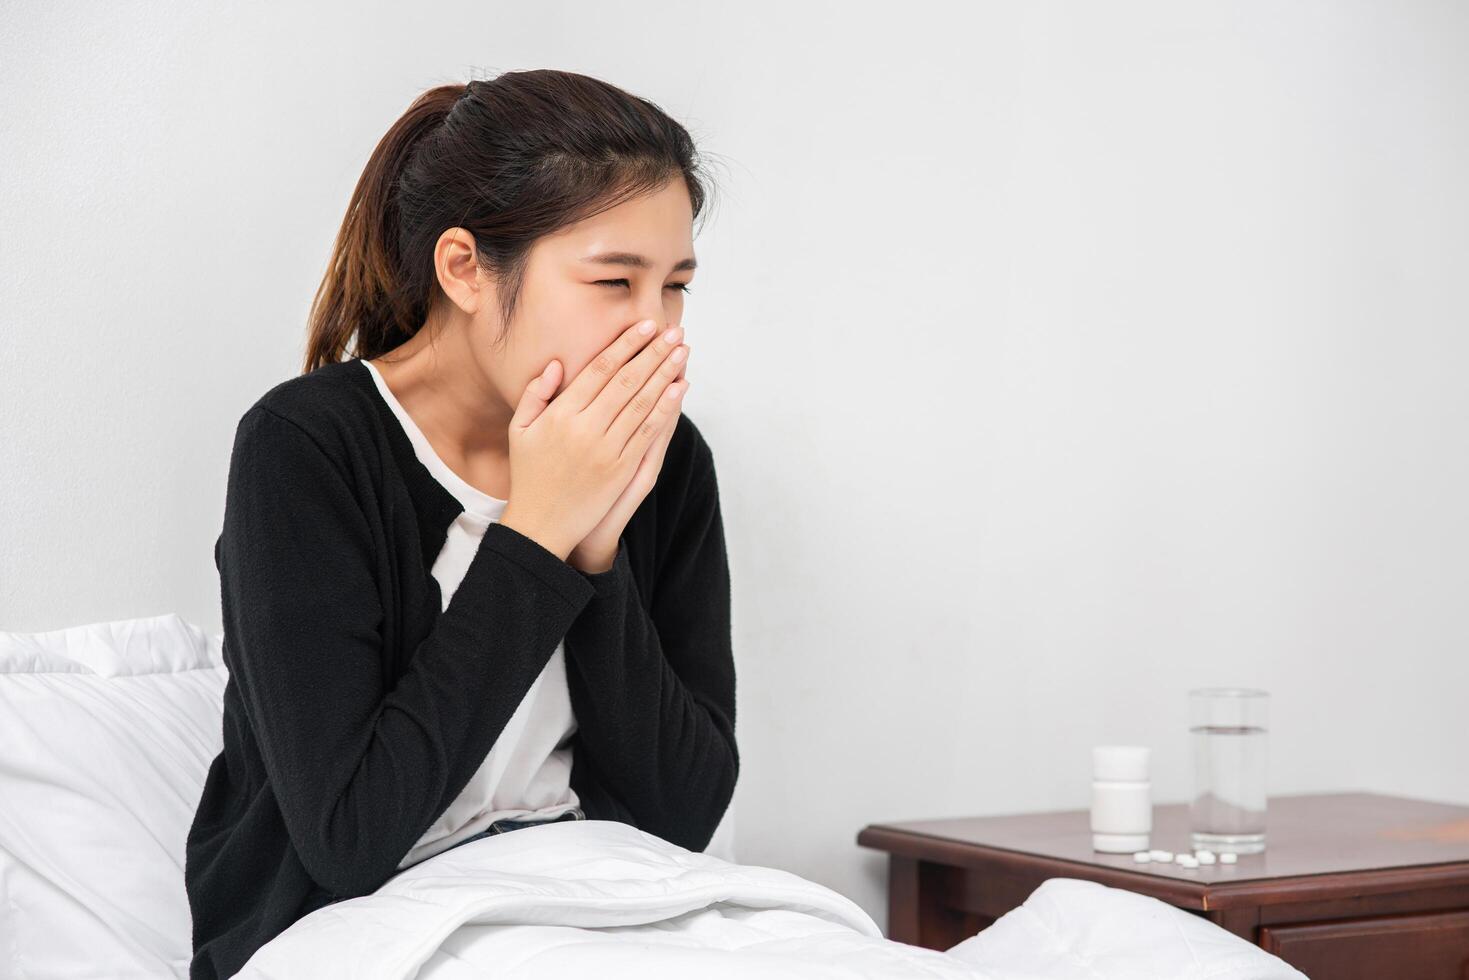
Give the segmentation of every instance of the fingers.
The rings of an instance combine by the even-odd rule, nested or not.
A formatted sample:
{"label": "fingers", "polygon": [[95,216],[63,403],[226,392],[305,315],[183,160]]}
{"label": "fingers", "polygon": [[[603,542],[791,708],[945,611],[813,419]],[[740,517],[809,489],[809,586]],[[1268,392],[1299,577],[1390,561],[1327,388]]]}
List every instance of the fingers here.
{"label": "fingers", "polygon": [[[656,329],[657,323],[652,320],[644,320],[629,327],[578,374],[557,398],[558,402],[565,402],[567,409],[578,412],[585,410],[604,389],[609,379],[652,340],[658,336]],[[639,329],[646,324],[653,327],[645,334]]]}
{"label": "fingers", "polygon": [[689,385],[682,377],[687,360],[689,345],[681,345],[667,358],[657,365],[651,376],[628,402],[613,422],[608,434],[625,454],[643,455],[651,443],[673,425],[674,418],[681,409],[682,397]]}
{"label": "fingers", "polygon": [[[639,474],[644,467],[649,467],[653,476],[651,482],[655,483],[668,447],[676,430],[677,419],[676,414],[681,408],[675,410],[675,415],[665,421],[658,435],[653,438],[641,457]],[[634,449],[630,450],[625,448],[624,452],[630,457]],[[683,398],[676,399],[682,406]]]}
{"label": "fingers", "polygon": [[563,369],[560,360],[552,360],[542,372],[528,383],[518,403],[511,421],[511,427],[526,428],[539,416],[556,392]]}
{"label": "fingers", "polygon": [[[626,364],[619,368],[583,413],[599,421],[605,431],[610,431],[616,419],[631,404],[636,403],[637,397],[651,377],[656,377],[661,366],[671,364],[670,379],[682,365],[679,361],[672,361],[672,357],[680,352],[687,356],[688,346],[680,344],[683,334],[681,327],[673,326],[660,333]],[[641,406],[641,414],[646,415],[652,405],[646,401]]]}
{"label": "fingers", "polygon": [[663,361],[678,347],[684,329],[671,326],[667,331],[657,332],[627,362],[616,367],[582,411],[582,415],[594,427],[601,426],[602,433],[613,427],[613,421]]}

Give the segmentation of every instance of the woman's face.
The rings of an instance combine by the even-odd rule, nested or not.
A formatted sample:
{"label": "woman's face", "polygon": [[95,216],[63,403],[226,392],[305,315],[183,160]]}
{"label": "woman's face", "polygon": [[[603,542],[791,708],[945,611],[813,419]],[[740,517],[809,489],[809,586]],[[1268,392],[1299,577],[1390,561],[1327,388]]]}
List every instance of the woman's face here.
{"label": "woman's face", "polygon": [[651,317],[659,331],[681,324],[685,300],[684,286],[693,280],[693,262],[691,202],[684,181],[676,178],[658,191],[627,201],[538,241],[529,253],[522,290],[503,351],[494,370],[512,408],[529,382],[543,372],[550,360],[560,359],[563,369],[558,394],[600,353],[632,324]]}

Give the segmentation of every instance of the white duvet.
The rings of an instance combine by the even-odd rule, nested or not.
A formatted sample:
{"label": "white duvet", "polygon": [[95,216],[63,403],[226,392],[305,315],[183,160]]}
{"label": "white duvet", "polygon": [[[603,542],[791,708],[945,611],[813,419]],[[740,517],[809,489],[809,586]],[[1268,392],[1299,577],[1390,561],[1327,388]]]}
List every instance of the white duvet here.
{"label": "white duvet", "polygon": [[302,978],[369,980],[574,977],[619,978],[933,978],[937,980],[1047,980],[1133,978],[1245,980],[1304,980],[1304,976],[1279,959],[1198,917],[1144,896],[1076,879],[1052,878],[986,930],[943,953],[889,940],[857,904],[825,886],[774,868],[732,863],[705,853],[692,852],[616,820],[584,820],[530,827],[460,845],[397,874],[373,894],[316,909],[259,949],[238,975],[239,980]]}

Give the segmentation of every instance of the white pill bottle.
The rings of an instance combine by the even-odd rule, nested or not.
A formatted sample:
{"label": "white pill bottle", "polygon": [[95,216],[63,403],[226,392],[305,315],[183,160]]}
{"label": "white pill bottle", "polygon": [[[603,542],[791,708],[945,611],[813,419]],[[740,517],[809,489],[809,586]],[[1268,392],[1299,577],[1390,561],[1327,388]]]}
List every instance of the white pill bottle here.
{"label": "white pill bottle", "polygon": [[1152,826],[1151,786],[1149,778],[1149,748],[1144,746],[1102,745],[1093,748],[1093,775],[1090,820],[1094,851],[1110,853],[1130,853],[1149,849]]}

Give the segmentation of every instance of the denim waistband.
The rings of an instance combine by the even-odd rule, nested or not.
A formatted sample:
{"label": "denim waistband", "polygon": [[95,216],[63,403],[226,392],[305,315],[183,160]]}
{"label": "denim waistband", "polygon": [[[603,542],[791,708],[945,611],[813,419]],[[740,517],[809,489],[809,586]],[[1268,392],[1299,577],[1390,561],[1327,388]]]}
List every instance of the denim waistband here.
{"label": "denim waistband", "polygon": [[493,822],[487,830],[480,833],[502,832],[540,824],[563,821],[570,819],[585,820],[584,812],[578,805],[555,817],[539,818],[502,818]]}
{"label": "denim waistband", "polygon": [[490,835],[533,826],[572,819],[581,820],[587,819],[581,807],[575,806],[555,817],[535,818],[531,817],[519,818],[502,818],[492,822],[489,827],[459,842],[455,846]]}

